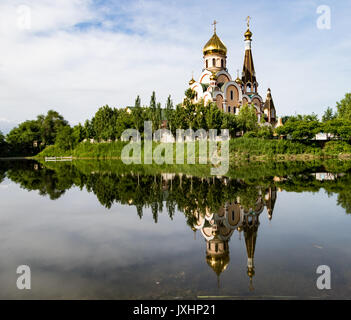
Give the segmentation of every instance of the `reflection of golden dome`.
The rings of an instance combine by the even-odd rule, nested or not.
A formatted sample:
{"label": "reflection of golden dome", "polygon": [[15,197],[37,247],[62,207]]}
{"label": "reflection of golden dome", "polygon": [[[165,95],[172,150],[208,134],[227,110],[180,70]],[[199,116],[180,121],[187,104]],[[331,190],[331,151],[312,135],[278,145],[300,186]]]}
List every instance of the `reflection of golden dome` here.
{"label": "reflection of golden dome", "polygon": [[253,267],[250,268],[250,266],[247,271],[247,274],[250,278],[251,280],[255,274],[255,271]]}
{"label": "reflection of golden dome", "polygon": [[217,275],[218,276],[224,271],[225,271],[228,265],[230,260],[229,255],[230,254],[226,253],[225,254],[218,256],[207,255],[206,258],[207,263]]}
{"label": "reflection of golden dome", "polygon": [[213,53],[217,53],[219,54],[226,55],[227,53],[227,48],[216,34],[217,33],[214,33],[210,40],[207,42],[203,49],[203,54],[205,55]]}
{"label": "reflection of golden dome", "polygon": [[248,28],[244,35],[246,40],[251,40],[252,34],[252,33]]}

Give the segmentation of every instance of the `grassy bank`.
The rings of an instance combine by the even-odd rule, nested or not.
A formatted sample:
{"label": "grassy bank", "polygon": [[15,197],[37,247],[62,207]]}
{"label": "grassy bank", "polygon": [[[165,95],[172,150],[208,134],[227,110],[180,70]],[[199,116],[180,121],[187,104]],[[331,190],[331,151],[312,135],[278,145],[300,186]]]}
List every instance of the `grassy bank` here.
{"label": "grassy bank", "polygon": [[[274,159],[277,160],[305,160],[323,158],[336,158],[351,159],[351,145],[343,141],[330,141],[323,145],[317,142],[312,142],[306,143],[287,140],[268,140],[256,138],[238,138],[230,140],[229,148],[230,152],[230,158],[232,161],[241,159],[260,160]],[[128,143],[119,141],[108,143],[95,143],[83,142],[79,144],[72,150],[62,150],[55,145],[49,146],[36,156],[36,158],[67,156],[73,156],[74,158],[87,159],[120,159],[123,147]],[[199,149],[198,142],[196,145],[196,159],[198,159]],[[158,147],[155,142],[153,148]]]}

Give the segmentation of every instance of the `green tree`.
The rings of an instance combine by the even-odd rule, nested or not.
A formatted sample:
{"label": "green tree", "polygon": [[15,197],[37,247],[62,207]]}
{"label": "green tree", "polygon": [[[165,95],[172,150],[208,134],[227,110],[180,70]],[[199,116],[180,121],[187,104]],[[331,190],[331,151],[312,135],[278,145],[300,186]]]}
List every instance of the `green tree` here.
{"label": "green tree", "polygon": [[5,139],[5,137],[1,131],[0,132],[0,157],[3,157],[7,155],[8,154],[8,150],[6,149],[8,148],[7,143]]}
{"label": "green tree", "polygon": [[285,135],[294,140],[310,140],[314,138],[316,134],[322,131],[323,127],[318,120],[314,114],[310,115],[304,116],[299,115],[299,116],[290,117],[288,121],[282,126],[277,128],[275,132],[279,135]]}
{"label": "green tree", "polygon": [[217,103],[211,103],[206,106],[205,107],[205,113],[204,115],[206,123],[206,128],[203,128],[208,130],[211,129],[220,129],[222,126],[223,113],[219,110],[216,104]]}
{"label": "green tree", "polygon": [[351,121],[339,118],[337,118],[324,122],[321,131],[327,134],[328,138],[331,134],[334,138],[341,139],[347,141],[349,141],[351,137]]}
{"label": "green tree", "polygon": [[116,110],[111,108],[107,105],[106,105],[102,107],[101,107],[96,113],[93,119],[93,127],[96,138],[105,140],[112,139],[114,140],[116,135],[115,125],[116,121],[116,115],[117,111]]}
{"label": "green tree", "polygon": [[177,129],[184,129],[187,127],[186,123],[186,119],[187,113],[185,108],[182,104],[178,104],[176,107],[176,108],[170,121],[171,121],[170,125],[172,133],[175,134]]}
{"label": "green tree", "polygon": [[244,104],[240,109],[238,116],[237,116],[239,127],[244,133],[248,131],[254,131],[258,128],[258,124],[255,107],[252,105]]}
{"label": "green tree", "polygon": [[153,91],[150,101],[148,116],[149,120],[151,120],[153,124],[153,130],[156,130],[157,128],[156,124],[157,104],[155,91]]}
{"label": "green tree", "polygon": [[91,121],[87,120],[86,120],[84,124],[84,132],[85,138],[89,139],[93,139],[95,136],[94,128]]}
{"label": "green tree", "polygon": [[161,128],[162,120],[162,114],[161,103],[157,103],[156,107],[155,122],[155,127],[156,129],[160,129]]}
{"label": "green tree", "polygon": [[171,100],[171,96],[169,95],[167,99],[165,111],[165,117],[167,122],[167,126],[171,131],[171,119],[174,109],[173,111],[174,106],[173,105],[173,101]]}
{"label": "green tree", "polygon": [[141,106],[141,101],[139,95],[138,95],[135,101],[135,104],[133,109],[132,110],[132,114],[134,126],[134,128],[141,132],[143,131],[144,124],[143,109]]}
{"label": "green tree", "polygon": [[333,112],[333,109],[330,107],[328,107],[322,117],[322,122],[324,123],[328,121],[332,120],[336,118],[336,116]]}
{"label": "green tree", "polygon": [[339,102],[337,102],[337,112],[338,118],[344,119],[347,120],[351,120],[351,93],[346,93],[344,99],[343,99]]}
{"label": "green tree", "polygon": [[85,131],[83,126],[79,123],[79,124],[73,127],[73,130],[72,135],[74,139],[74,146],[81,142],[85,139]]}
{"label": "green tree", "polygon": [[236,137],[236,134],[239,130],[237,118],[234,114],[230,113],[223,113],[222,116],[223,120],[222,121],[222,128],[224,129],[228,129],[231,137],[234,138]]}
{"label": "green tree", "polygon": [[64,117],[57,112],[53,110],[49,110],[46,116],[40,115],[37,117],[37,121],[39,122],[41,130],[41,139],[45,146],[46,145],[51,145],[55,143],[56,136],[58,131],[63,127],[68,125],[68,123],[64,118]]}
{"label": "green tree", "polygon": [[11,154],[15,156],[28,156],[33,155],[41,151],[42,141],[42,128],[40,123],[36,120],[29,120],[22,123],[10,131],[6,138],[9,145]]}
{"label": "green tree", "polygon": [[272,139],[273,137],[273,130],[271,126],[269,125],[261,125],[257,132],[257,137],[265,139]]}
{"label": "green tree", "polygon": [[74,147],[75,142],[75,138],[73,135],[73,129],[69,126],[65,126],[61,128],[57,134],[56,139],[56,144],[60,149],[65,150],[72,150]]}
{"label": "green tree", "polygon": [[133,121],[133,117],[131,111],[130,113],[130,109],[121,109],[117,111],[117,116],[115,124],[116,136],[117,139],[120,139],[123,132],[124,131],[133,127],[134,122]]}

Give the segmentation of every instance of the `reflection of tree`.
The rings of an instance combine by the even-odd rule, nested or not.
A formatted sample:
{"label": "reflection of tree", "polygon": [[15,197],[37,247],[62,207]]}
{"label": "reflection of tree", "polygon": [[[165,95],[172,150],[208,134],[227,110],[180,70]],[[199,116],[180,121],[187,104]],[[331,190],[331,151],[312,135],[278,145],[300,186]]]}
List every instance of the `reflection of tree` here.
{"label": "reflection of tree", "polygon": [[53,200],[60,198],[64,194],[66,190],[72,187],[72,173],[69,167],[62,168],[62,170],[58,171],[51,170],[44,167],[42,169],[40,165],[33,161],[23,161],[19,162],[11,162],[10,167],[7,173],[8,178],[17,183],[23,188],[29,190],[39,190],[39,194],[44,196],[49,195],[50,199]]}
{"label": "reflection of tree", "polygon": [[[243,164],[242,168],[237,166],[231,177],[197,177],[181,174],[161,174],[156,170],[150,170],[145,166],[131,168],[118,162],[90,161],[79,161],[71,163],[48,163],[42,164],[32,161],[3,161],[0,165],[0,180],[4,177],[6,171],[9,178],[28,190],[39,190],[40,195],[49,195],[51,199],[57,199],[73,186],[84,188],[89,192],[93,192],[101,204],[107,208],[111,208],[114,203],[118,203],[135,206],[139,217],[143,217],[143,208],[150,208],[155,222],[158,222],[158,214],[164,210],[173,218],[176,208],[185,213],[188,225],[193,226],[194,213],[206,214],[208,212],[217,212],[225,203],[235,201],[239,196],[242,207],[247,209],[253,207],[261,192],[257,186],[264,188],[275,186],[283,190],[297,192],[311,191],[315,192],[323,188],[329,194],[338,194],[338,204],[345,208],[347,213],[351,213],[351,192],[348,187],[351,183],[351,174],[334,174],[335,178],[328,180],[320,180],[310,172],[323,171],[327,166],[332,171],[339,169],[349,169],[348,165],[342,162],[306,163],[304,168],[303,163],[255,163],[251,165]],[[252,177],[252,172],[257,175]]]}
{"label": "reflection of tree", "polygon": [[351,191],[346,189],[342,191],[341,191],[338,196],[337,203],[339,205],[343,208],[345,209],[346,213],[351,214]]}
{"label": "reflection of tree", "polygon": [[5,162],[0,160],[0,184],[2,183],[6,176],[6,169]]}
{"label": "reflection of tree", "polygon": [[[330,195],[338,194],[337,204],[343,207],[347,213],[351,213],[351,176],[346,169],[344,174],[325,174],[326,167],[319,162],[314,166],[309,163],[304,168],[302,164],[254,164],[253,172],[257,172],[256,178],[247,172],[251,166],[238,167],[232,177],[197,177],[189,175],[152,172],[144,172],[144,167],[139,170],[115,167],[112,171],[109,163],[93,161],[86,163],[49,163],[41,164],[34,161],[8,162],[2,161],[0,165],[0,182],[6,175],[23,188],[29,190],[38,190],[41,195],[49,195],[50,199],[57,199],[73,186],[79,187],[95,194],[100,203],[108,209],[117,203],[136,207],[137,215],[142,219],[144,208],[150,208],[155,224],[161,212],[165,210],[171,219],[174,217],[176,209],[184,214],[187,225],[195,232],[200,232],[206,242],[206,262],[219,278],[220,274],[225,271],[230,261],[229,242],[235,231],[244,238],[247,257],[247,272],[251,286],[255,275],[254,256],[262,212],[266,209],[268,218],[272,219],[278,188],[290,192],[316,192],[323,189]],[[348,169],[347,165],[329,162],[328,166],[332,172],[338,168]]]}

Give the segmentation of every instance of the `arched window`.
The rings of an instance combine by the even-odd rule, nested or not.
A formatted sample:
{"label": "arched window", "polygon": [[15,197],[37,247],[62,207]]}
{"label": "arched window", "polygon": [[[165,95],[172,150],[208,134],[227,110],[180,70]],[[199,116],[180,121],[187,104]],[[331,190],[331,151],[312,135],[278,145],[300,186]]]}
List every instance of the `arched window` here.
{"label": "arched window", "polygon": [[251,92],[251,84],[248,84],[247,87],[247,92]]}
{"label": "arched window", "polygon": [[212,60],[212,64],[214,68],[216,66],[216,62],[214,57]]}
{"label": "arched window", "polygon": [[221,59],[221,67],[224,68],[224,61],[225,60]]}
{"label": "arched window", "polygon": [[208,60],[206,58],[206,68],[208,68]]}
{"label": "arched window", "polygon": [[233,100],[234,99],[233,95],[233,91],[231,89],[230,94],[230,99]]}
{"label": "arched window", "polygon": [[230,114],[231,110],[231,107],[229,105],[228,107],[228,111]]}

